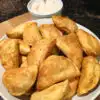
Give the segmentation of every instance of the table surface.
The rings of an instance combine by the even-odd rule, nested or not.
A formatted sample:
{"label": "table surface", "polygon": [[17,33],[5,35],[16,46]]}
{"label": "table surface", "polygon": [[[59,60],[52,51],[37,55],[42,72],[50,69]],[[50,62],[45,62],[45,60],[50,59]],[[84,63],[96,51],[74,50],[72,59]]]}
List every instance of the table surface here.
{"label": "table surface", "polygon": [[[19,16],[17,16],[13,18],[8,20],[1,23],[0,24],[0,38],[8,31],[10,30],[21,23],[35,19],[37,18],[33,18],[31,14],[30,13],[26,13],[24,14],[23,14]],[[100,94],[97,99],[95,100],[100,100]],[[2,100],[1,97],[0,100]]]}
{"label": "table surface", "polygon": [[0,37],[2,37],[6,32],[10,30],[14,27],[21,23],[34,19],[36,18],[33,18],[31,14],[30,13],[26,13],[21,15],[8,20],[1,23],[0,24]]}

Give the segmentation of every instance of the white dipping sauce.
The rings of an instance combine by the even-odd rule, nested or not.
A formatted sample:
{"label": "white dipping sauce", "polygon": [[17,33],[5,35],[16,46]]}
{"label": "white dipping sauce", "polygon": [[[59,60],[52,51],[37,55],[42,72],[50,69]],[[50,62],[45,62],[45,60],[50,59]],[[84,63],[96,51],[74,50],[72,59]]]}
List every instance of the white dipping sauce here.
{"label": "white dipping sauce", "polygon": [[58,11],[62,8],[63,5],[61,0],[46,0],[46,2],[43,1],[45,0],[35,0],[32,4],[32,5],[31,9],[34,13],[43,15],[50,14],[54,13]]}

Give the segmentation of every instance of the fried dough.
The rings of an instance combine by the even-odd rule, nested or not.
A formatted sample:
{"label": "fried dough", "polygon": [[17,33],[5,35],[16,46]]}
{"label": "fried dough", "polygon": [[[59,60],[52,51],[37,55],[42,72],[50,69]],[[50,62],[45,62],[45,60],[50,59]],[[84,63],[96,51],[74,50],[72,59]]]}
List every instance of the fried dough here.
{"label": "fried dough", "polygon": [[100,66],[97,59],[95,57],[89,56],[87,57],[85,57],[82,64],[82,70],[79,82],[77,93],[78,95],[82,95],[88,93],[89,93],[89,91],[93,90],[97,85],[99,81],[100,75]]}
{"label": "fried dough", "polygon": [[20,96],[24,94],[29,91],[35,82],[36,81],[36,77],[38,72],[37,66],[30,66],[32,67],[26,66],[28,67],[24,67],[12,69],[6,71],[3,76],[3,80],[2,78],[5,87],[8,89],[9,93],[15,96]]}
{"label": "fried dough", "polygon": [[50,86],[58,82],[68,79],[72,79],[80,75],[80,73],[77,67],[72,64],[72,61],[67,58],[63,56],[59,56],[53,55],[51,56],[50,56],[43,62],[39,68],[39,72],[37,82],[37,89],[40,90],[41,90]]}
{"label": "fried dough", "polygon": [[98,41],[95,37],[81,29],[79,29],[76,34],[77,34],[78,37],[81,45],[85,53],[89,56],[92,56],[90,55],[95,56],[100,56],[100,44],[99,39]]}
{"label": "fried dough", "polygon": [[44,38],[52,38],[56,39],[57,37],[62,36],[62,32],[56,28],[54,24],[42,24],[39,28],[41,33]]}
{"label": "fried dough", "polygon": [[3,78],[3,82],[5,86],[12,95],[16,96],[20,96],[27,93],[31,88],[34,84],[35,83],[38,72],[38,68],[40,64],[51,51],[54,45],[55,45],[55,41],[54,39],[52,40],[44,39],[39,41],[36,43],[37,44],[33,46],[29,54],[28,55],[27,60],[23,62],[22,66],[19,68],[9,70],[4,73]]}
{"label": "fried dough", "polygon": [[70,33],[72,34],[65,35],[61,37],[57,38],[57,40],[56,44],[59,49],[69,58],[70,58],[75,65],[80,69],[81,68],[81,64],[83,59],[83,50],[82,50],[79,42],[77,37],[74,33]]}
{"label": "fried dough", "polygon": [[3,66],[6,70],[13,68],[18,68],[20,64],[20,60],[19,49],[19,45],[17,40],[15,39],[5,39],[7,40],[2,40],[0,43],[0,54],[1,62]]}
{"label": "fried dough", "polygon": [[42,38],[38,28],[37,23],[34,22],[30,24],[25,26],[23,36],[23,41],[27,44],[31,46],[36,42],[39,40],[43,39]]}
{"label": "fried dough", "polygon": [[33,93],[30,99],[31,100],[66,100],[67,98],[68,92],[69,94],[70,88],[68,82],[68,80],[65,81],[60,83],[58,83],[56,84],[51,86],[51,87],[45,89],[41,91],[35,92]]}
{"label": "fried dough", "polygon": [[52,49],[55,47],[56,41],[55,39],[41,39],[43,40],[39,40],[39,41],[34,44],[36,45],[33,45],[32,49],[31,47],[31,51],[28,55],[27,60],[29,65],[37,65],[37,66],[41,64],[46,57],[51,54]]}
{"label": "fried dough", "polygon": [[58,16],[54,16],[56,15],[52,16],[52,19],[57,28],[59,28],[59,29],[68,33],[75,33],[76,32],[78,28],[75,22],[69,18],[68,17]]}

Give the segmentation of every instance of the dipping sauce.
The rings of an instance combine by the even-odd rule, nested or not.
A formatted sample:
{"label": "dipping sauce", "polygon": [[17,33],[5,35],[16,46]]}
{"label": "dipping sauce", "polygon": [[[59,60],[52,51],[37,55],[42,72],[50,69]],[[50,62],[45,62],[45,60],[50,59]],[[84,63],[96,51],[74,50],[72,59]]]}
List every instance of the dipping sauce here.
{"label": "dipping sauce", "polygon": [[46,0],[46,2],[43,1],[45,0],[35,0],[32,4],[31,10],[35,13],[37,14],[44,15],[55,13],[61,9],[63,5],[63,4],[61,0]]}

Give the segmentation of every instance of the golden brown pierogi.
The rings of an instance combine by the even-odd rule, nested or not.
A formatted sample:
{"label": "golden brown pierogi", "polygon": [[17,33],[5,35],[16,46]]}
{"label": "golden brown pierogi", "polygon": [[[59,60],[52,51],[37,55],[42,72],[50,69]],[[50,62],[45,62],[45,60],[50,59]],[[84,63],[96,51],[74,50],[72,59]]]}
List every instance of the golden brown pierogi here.
{"label": "golden brown pierogi", "polygon": [[38,28],[37,23],[34,22],[30,24],[25,26],[23,36],[23,41],[29,45],[31,46],[36,42],[39,40],[43,39],[42,38]]}
{"label": "golden brown pierogi", "polygon": [[62,32],[56,28],[54,24],[42,24],[39,28],[41,33],[44,38],[58,38],[56,37],[62,36]]}
{"label": "golden brown pierogi", "polygon": [[56,43],[55,39],[41,39],[43,40],[39,40],[39,41],[34,44],[36,45],[33,45],[32,49],[31,47],[31,52],[29,54],[27,58],[29,66],[30,65],[40,65],[47,56],[51,54],[52,49],[54,48]]}
{"label": "golden brown pierogi", "polygon": [[41,90],[50,86],[56,83],[67,79],[71,79],[76,77],[80,75],[80,73],[77,67],[73,65],[73,63],[67,58],[63,56],[59,56],[54,55],[50,56],[43,62],[39,68],[39,72],[37,82],[37,89],[40,90]]}
{"label": "golden brown pierogi", "polygon": [[12,69],[5,72],[3,76],[3,82],[5,86],[12,95],[16,96],[20,96],[27,93],[31,88],[34,84],[35,83],[38,72],[38,68],[40,64],[47,56],[52,49],[55,44],[55,40],[52,40],[44,39],[39,41],[36,43],[37,44],[33,46],[29,54],[28,55],[27,60],[25,60],[22,64],[20,68]]}
{"label": "golden brown pierogi", "polygon": [[57,28],[59,28],[59,29],[68,33],[72,33],[76,32],[78,28],[75,22],[69,18],[68,17],[58,16],[54,16],[56,15],[52,16],[52,19]]}
{"label": "golden brown pierogi", "polygon": [[55,84],[50,87],[45,89],[41,91],[34,92],[31,97],[30,100],[67,100],[67,96],[70,91],[70,86],[69,88],[68,80],[66,80],[66,81]]}
{"label": "golden brown pierogi", "polygon": [[79,95],[83,95],[94,89],[97,85],[99,81],[100,75],[100,66],[97,59],[95,57],[89,56],[87,57],[85,57],[82,64],[82,70],[79,82],[77,93]]}
{"label": "golden brown pierogi", "polygon": [[2,81],[3,80],[4,85],[8,90],[10,94],[16,96],[20,96],[24,94],[29,91],[34,84],[36,80],[36,78],[38,71],[38,67],[34,65],[35,66],[32,66],[28,67],[30,66],[18,68],[8,70],[4,73],[3,77]]}
{"label": "golden brown pierogi", "polygon": [[19,53],[20,55],[19,51],[19,47],[18,40],[14,39],[8,39],[0,41],[0,54],[1,62],[3,66],[5,69],[18,68],[20,63],[20,57]]}
{"label": "golden brown pierogi", "polygon": [[70,33],[72,34],[65,35],[61,37],[57,38],[57,40],[56,44],[59,49],[69,58],[70,58],[75,65],[80,69],[81,68],[81,64],[83,59],[83,49],[82,51],[81,46],[76,35],[74,33]]}
{"label": "golden brown pierogi", "polygon": [[78,37],[81,45],[85,53],[89,56],[89,55],[96,56],[100,56],[100,44],[99,40],[98,40],[93,36],[81,29],[79,29],[76,34],[77,34]]}

